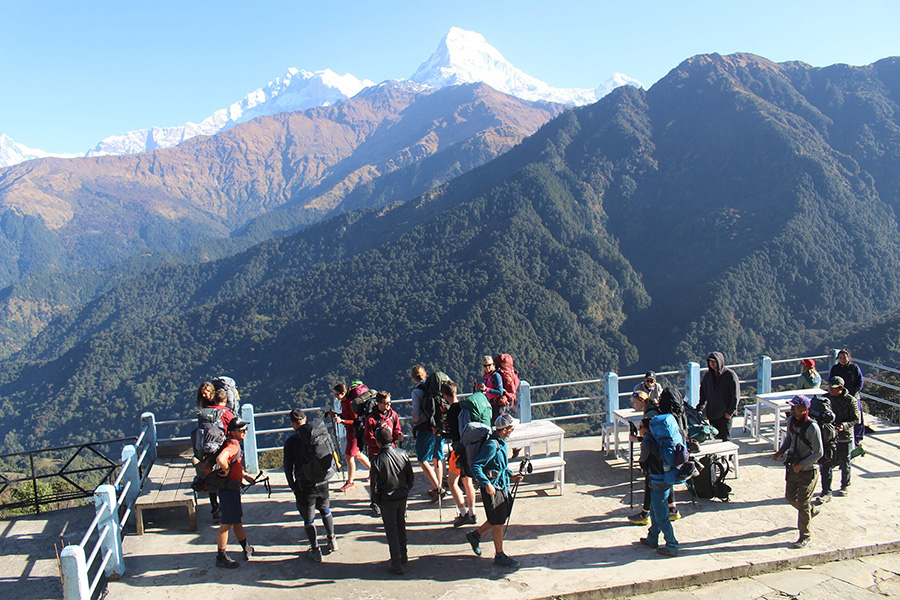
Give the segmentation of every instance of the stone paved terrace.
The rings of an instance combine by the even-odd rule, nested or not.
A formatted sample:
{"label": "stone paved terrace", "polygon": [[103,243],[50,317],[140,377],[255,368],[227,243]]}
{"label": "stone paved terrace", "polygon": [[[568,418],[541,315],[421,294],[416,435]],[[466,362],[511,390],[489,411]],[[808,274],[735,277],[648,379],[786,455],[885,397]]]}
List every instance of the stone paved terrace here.
{"label": "stone paved terrace", "polygon": [[[900,434],[896,425],[877,424],[865,443],[868,455],[854,460],[852,494],[831,501],[813,522],[813,544],[800,551],[788,546],[797,537],[796,512],[783,501],[783,467],[771,460],[772,447],[747,437],[736,437],[741,449],[740,479],[729,481],[734,489],[731,503],[706,500],[694,508],[683,486],[676,493],[684,518],[674,524],[683,549],[679,557],[665,559],[636,543],[647,528],[629,525],[629,474],[627,464],[598,452],[598,437],[566,439],[567,483],[564,496],[542,491],[520,492],[507,535],[506,551],[522,561],[522,567],[513,573],[493,565],[490,543],[484,543],[485,557],[475,558],[461,531],[450,528],[454,510],[445,503],[442,513],[424,502],[425,478],[419,475],[409,511],[410,562],[405,576],[392,576],[385,569],[388,552],[378,521],[368,515],[365,490],[360,486],[346,494],[332,493],[340,550],[318,565],[299,555],[306,547],[303,529],[281,474],[272,474],[273,494],[270,499],[258,485],[244,496],[245,524],[257,557],[233,571],[214,567],[215,532],[205,499],[200,502],[198,532],[190,532],[184,509],[165,509],[147,513],[147,534],[125,537],[126,575],[109,585],[110,598],[298,598],[298,592],[311,592],[322,598],[463,598],[630,597],[660,590],[672,590],[648,598],[737,598],[778,597],[778,586],[759,588],[761,574],[845,559],[840,565],[849,572],[860,556],[883,555],[882,566],[898,565],[900,553]],[[90,507],[0,522],[0,598],[28,599],[61,597],[53,543],[63,529],[68,542],[77,542],[91,518]],[[711,583],[756,575],[745,583]],[[635,484],[635,500],[640,501],[640,484]],[[238,554],[232,537],[232,556]]]}

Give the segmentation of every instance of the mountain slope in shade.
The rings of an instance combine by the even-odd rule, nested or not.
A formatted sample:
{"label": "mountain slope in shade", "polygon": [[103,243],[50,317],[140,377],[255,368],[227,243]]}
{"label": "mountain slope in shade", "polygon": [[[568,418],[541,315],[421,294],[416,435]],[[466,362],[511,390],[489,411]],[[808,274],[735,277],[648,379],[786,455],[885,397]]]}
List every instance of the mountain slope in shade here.
{"label": "mountain slope in shade", "polygon": [[436,51],[421,64],[409,80],[438,88],[466,83],[483,82],[497,90],[522,99],[547,101],[571,105],[583,105],[595,102],[617,87],[627,84],[642,88],[641,83],[620,73],[615,74],[597,88],[590,89],[568,88],[554,88],[516,68],[509,62],[479,34],[454,27],[440,42]]}

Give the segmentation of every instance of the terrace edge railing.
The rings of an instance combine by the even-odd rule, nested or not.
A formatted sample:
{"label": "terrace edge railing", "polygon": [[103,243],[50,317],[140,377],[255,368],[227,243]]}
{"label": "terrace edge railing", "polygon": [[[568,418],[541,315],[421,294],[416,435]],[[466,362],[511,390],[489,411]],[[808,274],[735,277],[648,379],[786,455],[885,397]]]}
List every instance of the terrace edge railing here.
{"label": "terrace edge railing", "polygon": [[[190,442],[187,436],[158,437],[158,427],[172,427],[194,423],[194,419],[156,421],[154,414],[146,412],[141,415],[142,431],[135,444],[123,448],[121,470],[113,485],[100,485],[94,493],[96,516],[79,544],[66,546],[60,555],[64,600],[87,600],[95,591],[102,573],[110,578],[121,576],[125,571],[122,553],[122,532],[147,473],[157,457],[157,447]],[[610,422],[622,399],[631,396],[631,390],[621,391],[621,383],[644,379],[642,374],[621,376],[609,371],[604,377],[590,380],[535,385],[523,380],[518,391],[518,412],[521,422],[531,422],[535,407],[590,401],[605,401],[605,410],[550,417],[546,420],[557,421],[593,417],[604,417]],[[248,423],[248,433],[244,443],[245,462],[248,472],[259,472],[259,452],[278,450],[281,446],[259,446],[258,437],[293,432],[291,427],[259,429],[256,420],[289,415],[289,410],[256,413],[253,405],[248,403],[241,406],[240,417]],[[744,369],[755,367],[755,378],[739,380],[742,385],[754,384],[755,394],[770,393],[774,382],[796,379],[797,373],[772,377],[772,367],[799,362],[803,357],[775,360],[763,355],[757,361],[728,365],[732,369]],[[689,362],[680,370],[658,372],[658,376],[680,380],[678,387],[684,394],[686,402],[694,406],[698,405],[701,376],[707,369],[694,362]],[[602,385],[602,393],[534,402],[533,392],[583,385]],[[883,371],[900,374],[899,369],[857,359],[857,363]],[[882,386],[893,391],[900,391],[900,387],[865,376],[864,383]],[[836,361],[838,350],[834,349],[828,354],[809,357],[818,360],[826,359],[829,369]],[[332,406],[303,408],[304,411],[340,411],[338,400]],[[898,404],[864,392],[863,398],[900,408]],[[87,543],[94,532],[98,533],[96,542],[86,559]],[[411,403],[411,398],[393,400],[395,406]],[[95,572],[93,578],[87,577],[93,565]],[[342,438],[343,428],[337,428],[338,437]],[[102,551],[101,563],[94,564]],[[400,418],[408,421],[408,415]]]}

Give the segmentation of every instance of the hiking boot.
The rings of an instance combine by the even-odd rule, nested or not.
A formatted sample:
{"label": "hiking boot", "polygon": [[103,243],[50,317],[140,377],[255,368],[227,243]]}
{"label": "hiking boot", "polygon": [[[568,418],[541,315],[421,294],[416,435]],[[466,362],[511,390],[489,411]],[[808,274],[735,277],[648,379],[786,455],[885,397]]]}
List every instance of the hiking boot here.
{"label": "hiking boot", "polygon": [[391,563],[387,568],[388,572],[398,575],[402,575],[406,572],[402,564],[397,564]]}
{"label": "hiking boot", "polygon": [[218,567],[232,569],[239,567],[239,563],[233,560],[225,554],[218,554],[216,558],[216,566]]}
{"label": "hiking boot", "polygon": [[678,555],[678,550],[673,550],[665,546],[661,546],[656,549],[658,554],[668,557],[674,557]]}
{"label": "hiking boot", "polygon": [[658,543],[652,542],[648,538],[644,537],[646,538],[640,538],[640,540],[639,540],[641,544],[648,547],[652,549],[657,549],[658,547]]}
{"label": "hiking boot", "polygon": [[454,528],[458,528],[462,526],[470,523],[468,514],[464,514],[457,516],[454,520],[452,525]]}
{"label": "hiking boot", "polygon": [[495,556],[494,560],[494,564],[508,568],[515,569],[519,567],[521,563],[517,560],[504,554],[505,553],[500,553]]}
{"label": "hiking boot", "polygon": [[331,537],[327,537],[327,554],[331,554],[337,551],[338,547],[336,540],[334,536],[329,536]]}
{"label": "hiking boot", "polygon": [[372,503],[370,506],[371,511],[371,515],[373,518],[377,518],[381,517],[381,512],[380,507],[376,504]]}
{"label": "hiking boot", "polygon": [[668,517],[670,522],[671,521],[676,521],[682,518],[682,516],[678,509],[677,508],[674,510],[669,510]]}
{"label": "hiking boot", "polygon": [[355,483],[352,481],[348,481],[350,482],[347,482],[336,491],[341,492],[346,492],[351,489],[355,487]]}
{"label": "hiking boot", "polygon": [[820,509],[819,509],[815,507],[811,507],[810,512],[812,519],[820,514]]}
{"label": "hiking boot", "polygon": [[810,541],[810,537],[800,537],[798,540],[792,543],[792,547],[796,549],[800,549],[804,548],[808,545]]}
{"label": "hiking boot", "polygon": [[474,553],[478,556],[481,556],[482,553],[480,547],[480,536],[476,530],[470,530],[465,534],[466,539],[470,544]]}
{"label": "hiking boot", "polygon": [[306,552],[306,556],[311,560],[318,563],[322,563],[322,553],[320,548],[316,547],[317,548],[309,548]]}
{"label": "hiking boot", "polygon": [[243,550],[243,554],[245,561],[249,561],[254,554],[255,551],[253,547],[249,545],[247,545]]}
{"label": "hiking boot", "polygon": [[645,525],[649,524],[649,514],[642,511],[640,513],[633,515],[629,516],[628,519],[632,524],[637,525]]}
{"label": "hiking boot", "polygon": [[472,513],[467,515],[467,524],[471,524],[473,525],[477,524],[477,519],[476,514]]}
{"label": "hiking boot", "polygon": [[814,502],[819,505],[822,505],[828,502],[833,498],[831,492],[824,492],[818,496]]}

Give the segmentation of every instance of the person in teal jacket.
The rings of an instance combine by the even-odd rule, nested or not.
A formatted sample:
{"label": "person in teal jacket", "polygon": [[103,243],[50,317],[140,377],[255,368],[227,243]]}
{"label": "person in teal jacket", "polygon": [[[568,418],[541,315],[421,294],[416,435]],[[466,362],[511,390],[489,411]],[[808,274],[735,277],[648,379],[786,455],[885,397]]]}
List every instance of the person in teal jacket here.
{"label": "person in teal jacket", "polygon": [[509,415],[503,414],[495,419],[492,433],[485,442],[471,466],[474,478],[481,487],[481,495],[488,520],[479,527],[466,533],[466,538],[476,555],[481,556],[480,541],[482,535],[491,530],[495,549],[495,564],[514,569],[520,567],[520,562],[506,555],[503,550],[504,525],[507,521],[511,511],[513,498],[509,495],[509,485],[511,481],[522,481],[522,475],[510,473],[508,462],[506,441],[512,433],[518,421]]}

